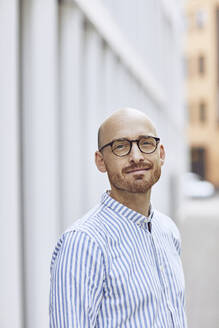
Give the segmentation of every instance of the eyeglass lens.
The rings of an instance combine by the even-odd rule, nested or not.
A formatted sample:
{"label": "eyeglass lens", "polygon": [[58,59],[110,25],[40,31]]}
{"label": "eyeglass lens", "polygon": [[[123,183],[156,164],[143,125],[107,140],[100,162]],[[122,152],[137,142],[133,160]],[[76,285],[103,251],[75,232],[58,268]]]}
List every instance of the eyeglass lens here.
{"label": "eyeglass lens", "polygon": [[[131,141],[127,140],[117,140],[113,142],[112,147],[112,151],[115,155],[120,156],[124,156],[128,154],[130,150],[131,146]],[[142,137],[144,138],[140,138],[138,143],[139,145],[139,149],[144,153],[152,153],[156,148],[156,146],[157,144],[155,139],[151,137]]]}

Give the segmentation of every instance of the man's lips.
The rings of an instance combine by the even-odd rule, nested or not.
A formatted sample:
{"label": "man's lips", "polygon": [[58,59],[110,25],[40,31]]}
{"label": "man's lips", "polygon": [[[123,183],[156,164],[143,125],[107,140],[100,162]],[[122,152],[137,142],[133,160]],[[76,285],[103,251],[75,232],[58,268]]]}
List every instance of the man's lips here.
{"label": "man's lips", "polygon": [[149,170],[151,168],[149,167],[145,168],[136,168],[130,169],[126,171],[127,174],[132,173],[144,173],[144,172]]}

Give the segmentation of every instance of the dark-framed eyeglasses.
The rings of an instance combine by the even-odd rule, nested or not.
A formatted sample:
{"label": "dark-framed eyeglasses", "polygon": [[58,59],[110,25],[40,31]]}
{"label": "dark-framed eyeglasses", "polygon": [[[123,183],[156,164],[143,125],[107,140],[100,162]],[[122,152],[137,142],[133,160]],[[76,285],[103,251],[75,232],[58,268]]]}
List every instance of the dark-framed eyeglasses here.
{"label": "dark-framed eyeglasses", "polygon": [[124,138],[118,139],[106,144],[99,149],[99,151],[102,151],[105,147],[110,146],[113,153],[117,156],[122,157],[128,155],[131,151],[133,142],[137,143],[139,149],[142,153],[149,154],[154,153],[157,148],[159,141],[160,143],[160,138],[151,136],[143,136],[135,140],[131,140]]}

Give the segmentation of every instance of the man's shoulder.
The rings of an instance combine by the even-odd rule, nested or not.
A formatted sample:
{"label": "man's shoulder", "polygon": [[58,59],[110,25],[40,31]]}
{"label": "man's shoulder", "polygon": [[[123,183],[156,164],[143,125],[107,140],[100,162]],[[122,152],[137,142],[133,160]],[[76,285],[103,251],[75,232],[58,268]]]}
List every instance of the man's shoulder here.
{"label": "man's shoulder", "polygon": [[95,225],[97,217],[98,212],[102,211],[101,210],[101,206],[99,204],[92,208],[80,218],[76,219],[71,226],[68,227],[64,233],[68,233],[69,232],[74,231],[77,229],[85,229],[86,231],[87,226],[91,225]]}
{"label": "man's shoulder", "polygon": [[66,235],[71,234],[76,232],[79,233],[86,234],[91,238],[98,241],[102,239],[104,235],[105,232],[100,218],[100,214],[102,209],[102,205],[98,204],[87,212],[87,213],[80,218],[73,222],[71,226],[67,228],[63,234],[64,235]]}
{"label": "man's shoulder", "polygon": [[[90,210],[83,216],[79,219],[75,221],[72,225],[63,232],[59,238],[52,256],[52,266],[55,261],[59,253],[66,254],[69,248],[77,247],[77,245],[89,245],[88,240],[93,244],[94,244],[102,250],[104,249],[105,241],[105,235],[98,214],[101,210],[101,205],[97,205]],[[85,244],[84,241],[87,241]]]}

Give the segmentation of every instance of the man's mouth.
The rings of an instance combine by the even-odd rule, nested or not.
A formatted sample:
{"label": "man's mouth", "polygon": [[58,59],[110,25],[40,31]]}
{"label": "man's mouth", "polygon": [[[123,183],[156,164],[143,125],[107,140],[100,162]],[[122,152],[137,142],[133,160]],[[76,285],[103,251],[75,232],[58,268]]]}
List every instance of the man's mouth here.
{"label": "man's mouth", "polygon": [[144,172],[150,170],[150,167],[145,167],[147,168],[136,168],[130,169],[126,171],[127,174],[132,173],[140,173],[138,174],[142,173],[146,173]]}

